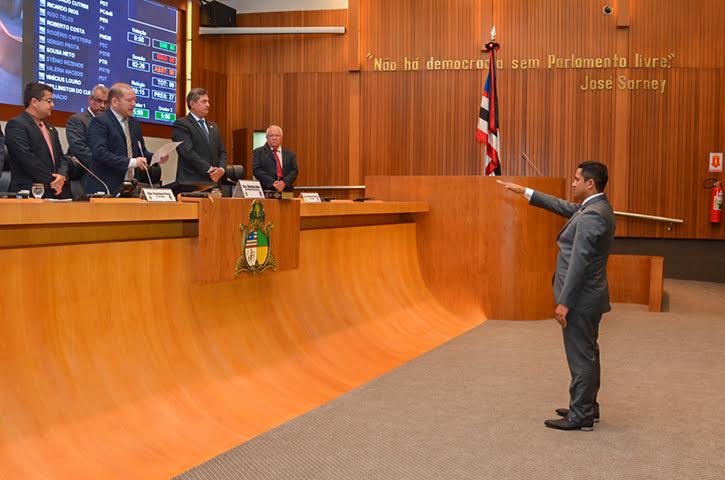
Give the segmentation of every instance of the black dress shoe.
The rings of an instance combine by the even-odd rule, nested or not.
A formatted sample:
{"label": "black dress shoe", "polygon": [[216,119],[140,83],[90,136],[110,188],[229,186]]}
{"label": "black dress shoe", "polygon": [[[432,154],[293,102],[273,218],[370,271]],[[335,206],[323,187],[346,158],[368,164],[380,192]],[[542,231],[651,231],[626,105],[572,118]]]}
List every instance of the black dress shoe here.
{"label": "black dress shoe", "polygon": [[[555,410],[556,414],[562,417],[568,417],[569,411],[569,409],[565,408],[560,408]],[[599,423],[600,419],[600,414],[601,413],[597,412],[594,414],[593,421],[595,423]]]}
{"label": "black dress shoe", "polygon": [[545,426],[555,429],[564,430],[568,431],[572,430],[593,431],[593,422],[586,423],[575,423],[571,421],[567,418],[560,418],[562,419],[546,420],[545,422]]}

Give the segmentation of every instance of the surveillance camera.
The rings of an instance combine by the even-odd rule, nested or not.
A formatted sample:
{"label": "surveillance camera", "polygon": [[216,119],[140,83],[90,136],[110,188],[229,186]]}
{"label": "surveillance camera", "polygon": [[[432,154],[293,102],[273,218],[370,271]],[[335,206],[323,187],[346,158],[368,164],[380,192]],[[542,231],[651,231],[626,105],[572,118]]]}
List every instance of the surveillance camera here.
{"label": "surveillance camera", "polygon": [[603,8],[603,13],[608,16],[612,14],[613,12],[613,8],[609,5],[605,5]]}

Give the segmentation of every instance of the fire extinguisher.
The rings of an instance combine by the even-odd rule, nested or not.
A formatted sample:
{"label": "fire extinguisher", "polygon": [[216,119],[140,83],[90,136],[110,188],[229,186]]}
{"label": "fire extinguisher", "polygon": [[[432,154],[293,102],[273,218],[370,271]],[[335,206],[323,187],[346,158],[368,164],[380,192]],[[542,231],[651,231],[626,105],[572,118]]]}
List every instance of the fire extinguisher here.
{"label": "fire extinguisher", "polygon": [[723,200],[723,192],[721,184],[719,181],[715,180],[712,184],[711,191],[711,197],[710,220],[711,223],[720,223],[721,219]]}

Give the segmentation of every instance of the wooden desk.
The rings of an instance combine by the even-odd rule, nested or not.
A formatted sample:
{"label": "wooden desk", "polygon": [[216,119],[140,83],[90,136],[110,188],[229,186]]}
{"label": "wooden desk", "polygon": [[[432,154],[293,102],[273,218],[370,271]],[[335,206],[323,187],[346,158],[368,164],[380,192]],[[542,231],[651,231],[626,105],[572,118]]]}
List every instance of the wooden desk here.
{"label": "wooden desk", "polygon": [[96,242],[106,242],[170,238],[196,237],[198,233],[198,209],[196,204],[173,204],[136,202],[132,203],[108,202],[97,204],[86,202],[53,202],[45,200],[33,200],[1,199],[0,204],[0,248],[78,244]]}
{"label": "wooden desk", "polygon": [[355,202],[351,200],[336,200],[336,201],[316,203],[302,203],[300,212],[301,220],[300,226],[302,230],[325,228],[331,228],[402,223],[411,223],[415,221],[415,214],[426,213],[430,210],[428,203],[424,202],[387,202],[377,201]]}

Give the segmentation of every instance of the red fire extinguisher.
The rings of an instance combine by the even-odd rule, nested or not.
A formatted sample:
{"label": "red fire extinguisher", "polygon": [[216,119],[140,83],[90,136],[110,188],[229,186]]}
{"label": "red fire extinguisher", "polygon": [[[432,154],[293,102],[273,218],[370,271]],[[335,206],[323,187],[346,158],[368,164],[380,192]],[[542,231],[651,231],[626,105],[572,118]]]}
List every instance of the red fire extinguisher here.
{"label": "red fire extinguisher", "polygon": [[712,223],[720,223],[721,219],[723,200],[723,192],[721,184],[719,181],[715,181],[711,189],[711,198],[710,221]]}

